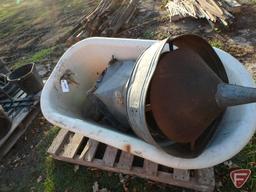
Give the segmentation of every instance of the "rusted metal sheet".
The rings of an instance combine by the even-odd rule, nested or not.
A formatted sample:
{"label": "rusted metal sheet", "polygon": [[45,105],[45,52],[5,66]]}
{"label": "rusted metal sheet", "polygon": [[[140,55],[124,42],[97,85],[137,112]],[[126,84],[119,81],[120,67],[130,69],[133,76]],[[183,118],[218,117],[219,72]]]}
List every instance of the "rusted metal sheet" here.
{"label": "rusted metal sheet", "polygon": [[160,130],[171,140],[181,143],[188,143],[196,141],[204,131],[224,110],[218,106],[215,100],[215,96],[217,89],[217,85],[222,81],[207,65],[201,57],[191,50],[186,48],[180,48],[167,54],[163,55],[158,64],[153,77],[151,81],[150,100],[153,115]]}

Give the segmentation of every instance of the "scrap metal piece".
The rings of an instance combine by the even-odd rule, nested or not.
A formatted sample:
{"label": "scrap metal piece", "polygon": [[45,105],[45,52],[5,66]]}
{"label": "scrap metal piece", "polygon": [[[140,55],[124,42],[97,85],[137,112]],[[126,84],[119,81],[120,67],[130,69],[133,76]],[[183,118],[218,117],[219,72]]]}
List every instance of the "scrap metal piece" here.
{"label": "scrap metal piece", "polygon": [[159,61],[153,77],[151,81],[150,92],[150,101],[153,115],[160,130],[171,140],[181,143],[189,143],[197,140],[204,131],[225,109],[218,106],[215,99],[215,95],[217,91],[217,87],[222,81],[208,66],[200,56],[190,49],[184,48],[180,48],[172,52],[163,55]]}
{"label": "scrap metal piece", "polygon": [[94,91],[94,95],[103,102],[108,110],[116,120],[118,120],[121,125],[122,125],[124,130],[130,129],[130,126],[127,119],[126,106],[126,101],[127,83],[128,79],[129,79],[133,69],[135,61],[129,60],[120,61],[116,59],[115,60],[115,61],[111,63],[108,67],[103,73],[102,77],[97,81],[96,90]]}

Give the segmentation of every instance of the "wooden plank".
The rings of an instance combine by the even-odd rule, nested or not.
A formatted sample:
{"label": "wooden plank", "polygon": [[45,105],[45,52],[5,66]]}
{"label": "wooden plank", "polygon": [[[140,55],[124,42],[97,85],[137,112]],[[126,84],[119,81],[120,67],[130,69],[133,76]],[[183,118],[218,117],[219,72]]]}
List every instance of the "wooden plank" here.
{"label": "wooden plank", "polygon": [[217,6],[219,5],[214,4],[214,5],[209,2],[205,0],[198,0],[198,1],[200,5],[205,11],[209,12],[208,14],[209,16],[209,13],[212,15],[219,17],[222,17],[223,15],[223,11]]}
{"label": "wooden plank", "polygon": [[92,139],[89,139],[86,145],[79,158],[79,159],[83,159],[83,160],[91,162],[93,159],[97,150],[97,148],[99,144],[99,142]]}
{"label": "wooden plank", "polygon": [[56,155],[58,152],[60,148],[63,144],[66,139],[69,132],[67,129],[61,129],[58,134],[53,141],[47,152],[52,155]]}
{"label": "wooden plank", "polygon": [[145,172],[146,175],[152,176],[156,176],[158,171],[158,164],[155,163],[151,161],[145,159],[144,161],[143,168]]}
{"label": "wooden plank", "polygon": [[173,171],[173,178],[177,180],[185,181],[189,181],[190,180],[189,171],[190,170],[175,169]]}
{"label": "wooden plank", "polygon": [[12,121],[11,129],[10,130],[7,134],[8,135],[3,136],[5,137],[1,139],[0,142],[0,147],[5,143],[15,130],[19,125],[26,117],[31,111],[33,108],[31,107],[30,109],[26,108],[22,108],[20,111]]}
{"label": "wooden plank", "polygon": [[117,165],[117,168],[122,169],[130,170],[131,169],[134,157],[132,154],[122,151],[120,156],[119,161]]}
{"label": "wooden plank", "polygon": [[[134,156],[131,154],[122,151],[120,155],[119,162],[115,165],[115,161],[118,149],[108,146],[107,147],[104,154],[103,159],[94,159],[94,156],[97,150],[99,142],[89,139],[84,149],[79,158],[73,158],[63,157],[61,154],[53,156],[53,158],[64,161],[85,166],[93,167],[104,170],[109,171],[126,174],[135,175],[147,179],[167,184],[172,185],[193,189],[197,191],[208,192],[214,190],[214,176],[213,169],[195,170],[195,174],[190,177],[188,170],[184,170],[174,169],[172,174],[169,171],[169,169],[160,171],[158,171],[158,164],[152,162],[144,159],[143,167],[133,167],[132,164]],[[208,174],[208,179],[212,182],[207,182],[203,180]],[[128,166],[124,166],[127,161]],[[72,139],[69,141],[72,142]]]}
{"label": "wooden plank", "polygon": [[18,140],[25,132],[29,126],[39,113],[41,109],[37,108],[33,110],[31,114],[26,117],[22,122],[22,126],[17,126],[17,129],[15,129],[5,142],[3,146],[0,146],[0,159],[2,159],[10,150],[16,143]]}
{"label": "wooden plank", "polygon": [[115,148],[111,146],[107,146],[107,147],[104,154],[103,159],[104,162],[106,166],[108,166],[112,167],[114,164],[118,149]]}
{"label": "wooden plank", "polygon": [[188,18],[188,14],[187,16],[178,15],[174,15],[170,17],[171,22],[174,22],[179,21],[183,19]]}
{"label": "wooden plank", "polygon": [[[12,111],[12,113],[8,113],[8,117],[9,116],[11,120],[12,118],[12,123],[11,127],[9,131],[5,137],[0,140],[0,147],[5,143],[15,130],[16,129],[17,129],[21,122],[28,116],[30,112],[34,110],[34,108],[38,108],[40,106],[37,106],[39,102],[39,98],[38,100],[35,100],[31,107],[25,107],[15,111]],[[14,97],[14,98],[18,98],[22,96],[23,99],[26,95],[23,91],[19,91]],[[39,96],[40,94],[40,93],[36,95]]]}
{"label": "wooden plank", "polygon": [[241,4],[239,3],[235,0],[223,0],[226,5],[227,3],[227,5],[226,9],[231,12],[233,13],[237,13],[241,12]]}
{"label": "wooden plank", "polygon": [[55,159],[63,161],[63,160],[70,163],[77,164],[88,167],[93,167],[95,168],[113,172],[126,174],[133,175],[144,178],[152,180],[158,182],[181,187],[186,188],[192,189],[197,191],[208,192],[213,191],[214,188],[211,186],[200,184],[197,182],[196,178],[192,178],[190,181],[174,180],[172,174],[160,171],[157,176],[150,176],[146,174],[145,173],[142,168],[136,167],[132,167],[132,169],[131,170],[119,169],[115,167],[111,167],[105,166],[104,161],[99,159],[95,159],[91,162],[68,158],[64,158],[59,156],[53,156]]}
{"label": "wooden plank", "polygon": [[201,169],[196,171],[196,174],[198,175],[196,175],[198,179],[198,183],[206,185],[209,185],[214,186],[215,184],[215,182],[213,178],[214,178],[214,169],[212,168],[207,168],[205,169]]}
{"label": "wooden plank", "polygon": [[62,155],[64,157],[69,158],[73,158],[75,155],[78,149],[81,144],[82,141],[84,137],[83,135],[76,133],[75,134],[71,139],[67,146],[66,146]]}

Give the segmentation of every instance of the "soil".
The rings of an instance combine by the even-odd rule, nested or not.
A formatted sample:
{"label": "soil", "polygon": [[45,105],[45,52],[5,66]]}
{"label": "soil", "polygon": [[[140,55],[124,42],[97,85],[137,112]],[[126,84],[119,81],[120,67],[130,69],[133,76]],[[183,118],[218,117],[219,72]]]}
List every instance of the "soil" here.
{"label": "soil", "polygon": [[46,133],[52,126],[45,120],[41,114],[33,122],[25,133],[18,141],[9,153],[1,160],[0,173],[0,191],[14,191],[14,189],[19,192],[19,188],[17,188],[17,185],[22,186],[21,184],[22,182],[25,186],[28,181],[29,182],[27,177],[31,175],[39,175],[38,170],[39,172],[38,166],[39,167],[38,163],[41,158],[37,152],[37,147],[44,138]]}
{"label": "soil", "polygon": [[[163,5],[162,1],[146,0],[140,7],[133,22],[123,28],[117,37],[140,38],[161,39],[170,35],[172,36],[187,33],[192,33],[200,35],[206,38],[210,41],[214,40],[220,42],[222,48],[240,60],[256,79],[256,56],[255,52],[256,38],[256,4],[249,1],[239,1],[243,4],[241,13],[235,14],[235,19],[233,24],[228,28],[212,29],[208,23],[204,20],[196,20],[188,18],[175,23],[170,23],[166,16],[166,11],[163,10]],[[20,59],[43,48],[55,46],[59,38],[75,25],[81,16],[95,7],[97,1],[70,1],[44,0],[40,6],[34,5],[33,11],[21,6],[15,14],[0,21],[0,57],[10,66]],[[32,123],[27,132],[21,137],[13,148],[1,162],[0,169],[0,191],[12,191],[18,183],[22,182],[26,183],[28,178],[25,175],[40,175],[38,165],[41,160],[36,146],[43,142],[46,134],[52,127],[40,114],[36,120]],[[58,48],[45,63],[54,66],[57,60],[67,48],[64,44]],[[12,0],[3,0],[3,3],[10,4]],[[140,24],[149,22],[143,26]]]}

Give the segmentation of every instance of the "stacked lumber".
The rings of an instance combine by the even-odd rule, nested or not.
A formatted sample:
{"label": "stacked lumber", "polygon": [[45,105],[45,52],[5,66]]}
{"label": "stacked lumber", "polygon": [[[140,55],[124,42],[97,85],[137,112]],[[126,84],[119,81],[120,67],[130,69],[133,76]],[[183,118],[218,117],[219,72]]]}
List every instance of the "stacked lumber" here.
{"label": "stacked lumber", "polygon": [[172,21],[187,17],[201,18],[205,18],[211,23],[221,22],[222,23],[226,26],[230,23],[234,17],[231,13],[239,12],[240,10],[241,5],[235,0],[171,0],[167,3],[166,7],[168,8],[171,20]]}
{"label": "stacked lumber", "polygon": [[116,34],[122,27],[130,22],[136,11],[138,7],[139,0],[100,0],[98,5],[91,13],[87,15],[83,15],[80,19],[77,25],[67,33],[64,37],[59,40],[61,42],[64,40],[68,39],[68,41],[72,41],[72,40],[77,38],[79,40],[82,35],[87,37],[92,36],[102,35],[107,36],[112,36]]}

